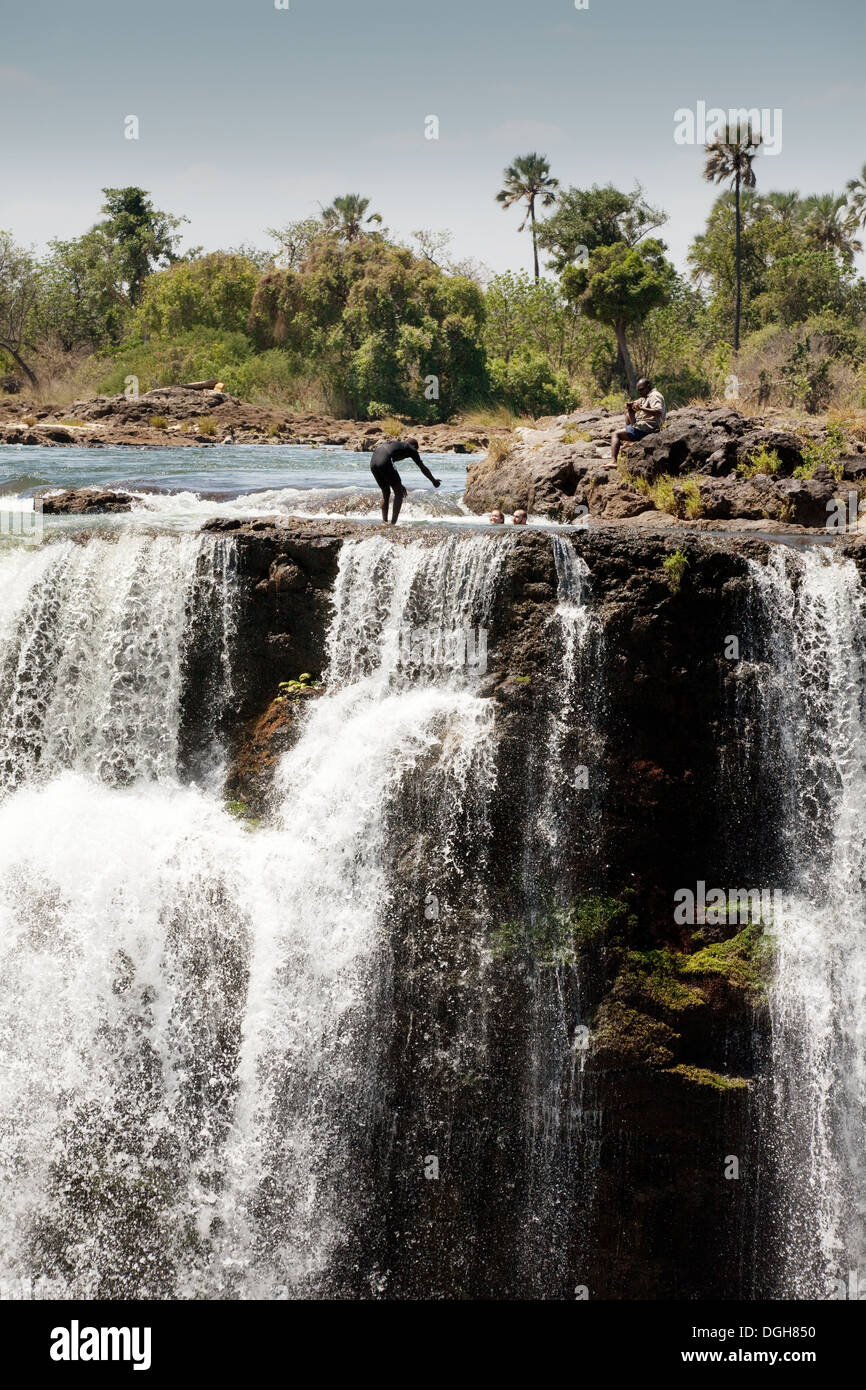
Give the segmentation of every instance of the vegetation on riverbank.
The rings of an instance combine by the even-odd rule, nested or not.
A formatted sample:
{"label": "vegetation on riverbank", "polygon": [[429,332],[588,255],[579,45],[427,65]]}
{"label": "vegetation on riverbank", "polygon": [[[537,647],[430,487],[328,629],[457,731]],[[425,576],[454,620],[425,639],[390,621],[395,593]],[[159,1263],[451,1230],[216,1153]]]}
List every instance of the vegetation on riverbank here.
{"label": "vegetation on riverbank", "polygon": [[732,132],[708,151],[707,178],[728,183],[689,250],[689,276],[676,272],[657,233],[666,215],[647,203],[642,190],[560,188],[542,156],[522,156],[510,169],[499,198],[505,210],[524,201],[535,248],[548,259],[548,272],[489,275],[482,266],[452,260],[447,233],[416,232],[411,247],[399,244],[360,195],[339,197],[321,215],[271,232],[274,249],[179,250],[180,218],[157,209],[141,188],[106,189],[102,220],[77,239],[54,241],[41,259],[0,231],[0,390],[40,392],[61,404],[86,395],[217,378],[235,395],[259,404],[359,418],[433,422],[462,415],[535,418],[597,403],[618,407],[637,371],[652,375],[671,404],[726,398],[750,411],[772,403],[810,414],[866,407],[866,283],[852,268],[865,218],[866,169],[844,195],[762,191],[755,158],[760,146]]}

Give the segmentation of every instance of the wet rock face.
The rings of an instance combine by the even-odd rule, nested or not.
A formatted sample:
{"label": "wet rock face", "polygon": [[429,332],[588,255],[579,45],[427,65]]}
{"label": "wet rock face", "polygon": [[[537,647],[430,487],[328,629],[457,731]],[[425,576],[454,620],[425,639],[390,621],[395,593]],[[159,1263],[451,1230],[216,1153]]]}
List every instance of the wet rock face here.
{"label": "wet rock face", "polygon": [[[753,938],[739,938],[737,925],[699,934],[673,920],[674,892],[701,879],[755,883],[775,851],[772,806],[738,749],[744,685],[767,654],[748,645],[749,559],[766,557],[767,542],[685,537],[683,575],[674,578],[671,538],[611,528],[571,533],[586,567],[598,635],[582,654],[581,708],[595,709],[567,730],[569,756],[589,766],[587,800],[567,829],[563,861],[554,875],[534,815],[550,784],[550,716],[562,696],[553,626],[558,577],[550,532],[494,532],[508,549],[488,640],[488,668],[479,691],[494,711],[495,797],[485,809],[483,836],[468,819],[448,857],[454,879],[438,886],[453,908],[434,922],[424,910],[429,865],[437,854],[437,760],[422,765],[395,807],[389,840],[391,969],[383,1107],[367,1176],[376,1193],[373,1216],[348,1244],[333,1292],[360,1294],[371,1252],[388,1275],[389,1297],[453,1296],[455,1270],[465,1296],[570,1296],[584,1283],[594,1297],[733,1297],[760,1285],[760,1252],[745,1247],[746,1232],[755,1230],[754,1186],[722,1180],[724,1156],[761,1164],[770,1183],[771,1160],[754,1149],[766,1067],[767,1023]],[[330,598],[343,538],[359,534],[349,523],[209,524],[236,537],[241,588],[238,671],[242,674],[229,792],[266,817],[273,767],[296,736],[303,709],[273,704],[280,680],[323,673]],[[563,1067],[557,1038],[576,1047],[583,1027],[591,1039],[584,1063]],[[431,1153],[444,1164],[441,1183],[419,1181],[419,1163]],[[436,536],[389,532],[396,544],[435,544]],[[743,664],[725,656],[731,633],[743,642]],[[485,1017],[477,1042],[467,1041],[467,1018]],[[478,930],[489,944],[489,965],[478,964]]]}

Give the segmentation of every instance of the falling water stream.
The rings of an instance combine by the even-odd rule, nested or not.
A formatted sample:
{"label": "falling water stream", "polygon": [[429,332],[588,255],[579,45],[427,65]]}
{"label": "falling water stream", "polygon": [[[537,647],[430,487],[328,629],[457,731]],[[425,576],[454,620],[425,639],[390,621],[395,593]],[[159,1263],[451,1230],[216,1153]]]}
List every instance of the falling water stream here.
{"label": "falling water stream", "polygon": [[764,693],[765,745],[774,751],[763,772],[778,801],[783,840],[777,877],[776,964],[771,991],[775,1101],[775,1144],[781,1179],[776,1239],[779,1290],[783,1297],[828,1298],[866,1273],[866,599],[855,563],[817,547],[798,554],[779,547],[764,565],[750,566],[769,641],[770,675]]}
{"label": "falling water stream", "polygon": [[[444,859],[466,795],[489,797],[491,704],[479,698],[478,632],[488,620],[504,548],[483,537],[407,546],[377,539],[343,546],[330,635],[327,692],[313,704],[298,742],[277,771],[278,809],[273,825],[251,832],[223,809],[218,764],[204,786],[182,780],[178,763],[184,654],[198,624],[209,624],[219,653],[207,699],[214,729],[230,689],[234,572],[220,539],[130,536],[9,553],[0,576],[0,759],[6,791],[0,806],[0,864],[5,890],[0,910],[0,1260],[5,1278],[42,1278],[62,1296],[239,1297],[315,1295],[358,1194],[357,1165],[378,1085],[377,1003],[387,971],[387,814],[403,780],[422,760],[436,762],[442,798],[437,835]],[[423,627],[422,643],[403,640]]]}
{"label": "falling water stream", "polygon": [[[307,705],[298,740],[277,767],[273,818],[255,830],[224,806],[222,730],[234,696],[239,588],[232,542],[216,535],[157,535],[122,529],[113,537],[68,538],[0,554],[0,1280],[40,1280],[49,1297],[312,1298],[327,1292],[350,1233],[375,1216],[368,1164],[381,1119],[394,1009],[394,924],[406,910],[392,862],[395,825],[411,822],[439,914],[458,896],[464,955],[451,994],[462,1001],[459,1037],[430,1020],[429,1065],[474,1077],[486,1049],[485,825],[496,796],[494,702],[482,694],[487,641],[511,538],[469,535],[396,541],[379,535],[343,542],[333,596],[324,691]],[[783,829],[777,874],[776,966],[771,988],[773,1141],[780,1178],[775,1231],[779,1296],[827,1297],[828,1285],[866,1267],[866,601],[854,563],[820,550],[778,551],[750,566],[755,620],[767,652],[760,706],[767,783]],[[602,666],[588,570],[567,539],[553,537],[558,594],[547,631],[554,678],[537,744],[541,782],[525,818],[525,899],[568,890],[563,857],[577,825],[590,855],[597,827],[603,692],[591,678]],[[583,1112],[580,983],[558,966],[528,980],[531,1043],[525,1057],[525,1243],[516,1257],[523,1286],[550,1297],[573,1262],[575,1185],[592,1149],[594,1119]],[[428,951],[444,951],[448,928],[441,923],[427,934]]]}

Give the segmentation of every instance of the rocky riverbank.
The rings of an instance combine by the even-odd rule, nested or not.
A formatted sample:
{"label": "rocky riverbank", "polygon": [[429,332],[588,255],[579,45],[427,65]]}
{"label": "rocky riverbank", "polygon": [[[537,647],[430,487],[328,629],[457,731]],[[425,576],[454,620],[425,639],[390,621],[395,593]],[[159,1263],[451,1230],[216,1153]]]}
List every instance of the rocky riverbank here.
{"label": "rocky riverbank", "polygon": [[509,448],[500,445],[469,467],[464,499],[471,510],[481,512],[497,507],[509,512],[520,506],[532,513],[566,521],[587,517],[641,524],[657,521],[659,512],[683,527],[778,529],[825,527],[832,498],[866,483],[866,444],[855,434],[817,422],[793,431],[780,413],[750,419],[732,408],[687,408],[671,411],[661,432],[622,449],[617,469],[609,469],[611,432],[623,425],[625,416],[590,410],[542,422],[534,429],[516,429]]}
{"label": "rocky riverbank", "polygon": [[[130,397],[120,395],[79,401],[63,409],[10,397],[0,399],[0,443],[25,445],[98,447],[102,446],[177,447],[209,445],[228,441],[243,444],[334,446],[370,452],[389,426],[383,421],[341,420],[317,414],[297,415],[244,402],[224,391],[168,386]],[[509,435],[505,428],[481,429],[446,424],[406,426],[406,432],[418,438],[422,451],[468,453],[484,451],[491,437]]]}

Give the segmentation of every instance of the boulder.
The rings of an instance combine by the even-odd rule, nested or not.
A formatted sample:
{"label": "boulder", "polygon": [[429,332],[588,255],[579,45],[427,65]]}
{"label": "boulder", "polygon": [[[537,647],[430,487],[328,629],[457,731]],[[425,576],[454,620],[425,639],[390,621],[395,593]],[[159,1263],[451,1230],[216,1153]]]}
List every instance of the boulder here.
{"label": "boulder", "polygon": [[134,500],[129,494],[95,488],[82,488],[78,489],[68,489],[60,493],[41,497],[43,515],[58,515],[67,514],[78,515],[108,513],[123,513],[131,510]]}

